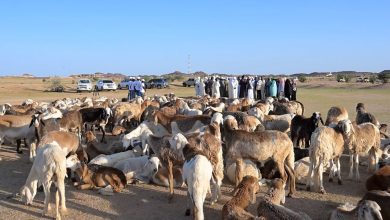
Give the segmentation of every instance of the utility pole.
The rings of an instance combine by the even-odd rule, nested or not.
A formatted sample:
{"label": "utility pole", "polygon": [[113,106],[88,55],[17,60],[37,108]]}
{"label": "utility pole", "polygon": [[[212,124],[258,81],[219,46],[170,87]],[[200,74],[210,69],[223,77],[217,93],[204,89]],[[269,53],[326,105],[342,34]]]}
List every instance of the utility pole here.
{"label": "utility pole", "polygon": [[189,53],[187,60],[187,72],[189,76],[191,72],[191,56]]}

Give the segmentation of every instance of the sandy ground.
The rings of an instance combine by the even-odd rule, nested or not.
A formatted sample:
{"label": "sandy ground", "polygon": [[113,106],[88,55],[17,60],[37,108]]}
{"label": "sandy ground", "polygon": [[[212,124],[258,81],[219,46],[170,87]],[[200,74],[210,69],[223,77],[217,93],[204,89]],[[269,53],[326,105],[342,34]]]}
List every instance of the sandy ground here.
{"label": "sandy ground", "polygon": [[[122,193],[118,193],[112,196],[104,196],[99,194],[93,190],[87,190],[81,191],[74,188],[70,182],[66,183],[66,202],[68,209],[68,214],[65,219],[144,219],[192,219],[184,216],[186,205],[186,188],[175,190],[176,196],[173,203],[168,203],[168,188],[146,184],[128,185]],[[15,153],[15,146],[5,146],[3,145],[0,150],[0,157],[3,159],[0,163],[0,172],[2,175],[0,182],[0,219],[51,219],[54,215],[54,209],[49,213],[49,217],[43,218],[41,214],[43,207],[44,193],[39,191],[32,206],[27,206],[22,203],[19,198],[12,198],[10,195],[17,192],[24,183],[28,175],[31,165],[28,160],[28,149],[23,149],[24,153],[20,155]],[[324,184],[327,194],[323,195],[317,193],[304,191],[304,186],[298,185],[297,198],[286,198],[286,206],[294,210],[305,212],[314,219],[327,219],[328,213],[337,206],[342,203],[349,202],[355,205],[365,192],[364,182],[368,175],[365,167],[360,166],[361,177],[363,181],[359,183],[345,179],[348,172],[348,164],[347,157],[343,157],[341,162],[342,166],[342,176],[344,180],[344,184],[340,186],[336,183],[328,183],[326,176]],[[218,203],[211,207],[207,200],[204,207],[206,219],[219,219],[222,207],[231,197],[232,186],[228,182],[224,182],[222,190],[223,197]],[[261,191],[257,196],[259,199],[267,189],[266,187],[261,187]],[[256,213],[256,205],[251,205],[249,209],[250,213]],[[54,193],[52,193],[52,207],[54,207]]]}

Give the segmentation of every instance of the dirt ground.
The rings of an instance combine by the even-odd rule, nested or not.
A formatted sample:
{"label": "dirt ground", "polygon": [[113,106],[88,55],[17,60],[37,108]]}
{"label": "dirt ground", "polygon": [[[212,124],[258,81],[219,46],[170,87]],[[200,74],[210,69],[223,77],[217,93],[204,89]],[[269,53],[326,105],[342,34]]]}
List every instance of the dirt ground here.
{"label": "dirt ground", "polygon": [[[146,184],[128,185],[124,191],[111,196],[104,196],[99,194],[93,190],[86,190],[82,191],[75,189],[69,181],[66,186],[66,204],[68,208],[68,213],[65,219],[153,219],[192,219],[189,217],[184,216],[186,205],[186,189],[184,188],[175,190],[176,197],[173,203],[168,203],[168,188]],[[13,198],[11,195],[19,191],[20,187],[24,184],[29,172],[31,165],[28,159],[28,150],[23,148],[24,154],[16,154],[15,150],[15,146],[5,146],[3,145],[0,150],[0,156],[2,160],[0,163],[0,172],[2,176],[0,180],[0,219],[51,219],[54,215],[54,209],[49,213],[49,217],[42,217],[44,193],[39,191],[34,200],[33,205],[29,206],[24,205],[19,198]],[[348,202],[355,204],[363,196],[366,191],[364,185],[365,180],[368,176],[366,167],[360,166],[360,171],[362,182],[357,182],[345,179],[348,173],[348,159],[345,155],[341,161],[344,184],[340,186],[336,182],[328,183],[326,175],[324,184],[327,194],[323,195],[318,193],[304,191],[304,185],[297,185],[297,198],[286,198],[286,206],[296,211],[302,211],[306,213],[314,219],[327,219],[329,211],[333,209],[342,203]],[[223,197],[217,204],[210,206],[207,199],[204,207],[205,213],[205,219],[220,219],[222,206],[231,198],[232,185],[225,181],[222,190]],[[261,192],[258,193],[257,198],[262,197],[267,189],[266,187],[261,187]],[[250,213],[256,213],[256,205],[251,205],[249,209]],[[52,195],[52,209],[54,206],[54,192]]]}

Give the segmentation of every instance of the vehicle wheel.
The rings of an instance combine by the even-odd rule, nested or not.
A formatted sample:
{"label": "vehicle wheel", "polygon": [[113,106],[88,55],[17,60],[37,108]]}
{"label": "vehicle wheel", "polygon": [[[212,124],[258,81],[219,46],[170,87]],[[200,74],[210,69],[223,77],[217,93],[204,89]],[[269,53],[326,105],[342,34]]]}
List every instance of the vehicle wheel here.
{"label": "vehicle wheel", "polygon": [[163,87],[161,85],[157,85],[157,88],[160,89]]}
{"label": "vehicle wheel", "polygon": [[77,93],[80,93],[80,90],[77,90]]}
{"label": "vehicle wheel", "polygon": [[184,83],[183,82],[183,87],[187,87],[188,86]]}

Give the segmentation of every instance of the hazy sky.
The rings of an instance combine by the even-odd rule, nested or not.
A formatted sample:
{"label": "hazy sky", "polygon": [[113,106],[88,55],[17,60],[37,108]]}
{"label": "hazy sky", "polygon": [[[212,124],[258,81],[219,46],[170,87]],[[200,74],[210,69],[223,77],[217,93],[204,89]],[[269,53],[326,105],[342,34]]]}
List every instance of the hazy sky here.
{"label": "hazy sky", "polygon": [[0,75],[31,73],[35,75],[67,75],[75,73],[84,73],[105,72],[132,74],[159,74],[172,72],[176,70],[187,72],[187,60],[190,53],[191,71],[201,70],[210,73],[285,73],[350,70],[365,71],[379,71],[390,68],[390,1],[368,1],[364,0],[338,1],[248,1],[244,0],[224,1],[97,1],[38,1],[20,1],[10,0],[0,2]]}

